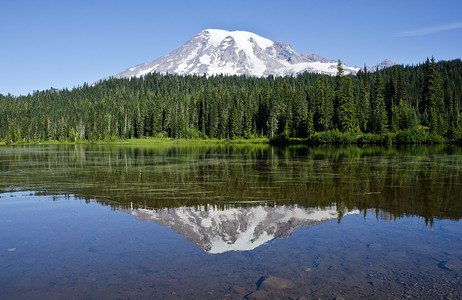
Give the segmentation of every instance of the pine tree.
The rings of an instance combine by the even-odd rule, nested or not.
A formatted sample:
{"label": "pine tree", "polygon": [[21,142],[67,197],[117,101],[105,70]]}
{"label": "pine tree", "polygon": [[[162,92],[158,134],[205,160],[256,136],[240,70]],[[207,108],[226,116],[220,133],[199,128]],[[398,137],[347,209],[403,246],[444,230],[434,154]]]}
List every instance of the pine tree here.
{"label": "pine tree", "polygon": [[439,132],[438,127],[439,124],[438,119],[438,115],[435,109],[433,108],[431,108],[430,113],[430,121],[429,125],[430,131],[431,133],[436,134]]}
{"label": "pine tree", "polygon": [[344,78],[341,89],[339,100],[339,111],[338,115],[339,121],[339,127],[340,131],[353,131],[355,132],[359,130],[359,128],[356,113],[354,97],[352,80],[350,76]]}
{"label": "pine tree", "polygon": [[316,105],[311,111],[315,112],[314,114],[315,130],[320,131],[326,131],[332,129],[333,105],[332,100],[329,94],[329,90],[326,79],[323,75],[317,79],[315,89],[315,93],[314,97]]}
{"label": "pine tree", "polygon": [[410,112],[408,107],[405,103],[403,99],[400,99],[400,101],[397,108],[398,128],[399,129],[406,129],[410,127]]}
{"label": "pine tree", "polygon": [[339,59],[338,61],[337,68],[337,72],[335,80],[334,98],[333,105],[333,124],[334,124],[338,126],[339,122],[339,107],[340,103],[341,91],[344,73],[342,63]]}
{"label": "pine tree", "polygon": [[306,132],[305,127],[306,129],[307,113],[307,107],[304,93],[302,91],[298,91],[300,92],[297,92],[297,96],[294,96],[294,101],[292,109],[293,113],[293,117],[292,124],[294,132],[297,137],[304,137],[306,136]]}
{"label": "pine tree", "polygon": [[383,133],[387,131],[388,127],[388,119],[385,107],[383,91],[382,78],[380,73],[377,68],[375,81],[374,86],[374,91],[371,103],[371,128],[373,132],[378,133]]}
{"label": "pine tree", "polygon": [[212,100],[211,104],[209,106],[209,111],[210,109],[208,123],[209,125],[207,129],[207,134],[209,138],[216,138],[218,134],[219,120],[217,101]]}
{"label": "pine tree", "polygon": [[399,116],[398,109],[396,105],[393,105],[392,110],[392,114],[390,126],[390,130],[391,132],[395,132],[399,130],[400,129],[399,120]]}
{"label": "pine tree", "polygon": [[424,111],[430,112],[429,117],[429,126],[431,132],[436,133],[443,135],[447,129],[447,125],[445,119],[441,116],[445,114],[444,100],[444,96],[441,85],[441,80],[436,67],[435,62],[433,56],[431,62],[427,57],[424,67],[424,75],[422,89],[422,101],[421,110]]}
{"label": "pine tree", "polygon": [[360,101],[358,107],[358,121],[359,127],[362,132],[366,132],[369,130],[370,116],[371,115],[370,108],[371,107],[370,98],[369,78],[368,72],[365,65],[364,68],[364,77],[361,81],[360,94]]}
{"label": "pine tree", "polygon": [[252,123],[253,125],[250,109],[246,108],[244,112],[244,118],[243,135],[246,139],[251,137],[252,133]]}
{"label": "pine tree", "polygon": [[397,80],[395,70],[396,69],[392,67],[390,76],[385,86],[384,97],[385,107],[387,114],[389,128],[391,131],[395,131],[396,120],[392,120],[395,116],[395,114],[394,109],[397,102],[396,99],[397,90],[397,86],[396,82]]}
{"label": "pine tree", "polygon": [[236,137],[241,135],[241,128],[242,122],[238,108],[235,106],[234,106],[231,111],[230,119],[229,124],[229,134],[230,138],[236,138]]}
{"label": "pine tree", "polygon": [[403,74],[403,72],[401,68],[398,69],[397,86],[396,93],[396,97],[398,104],[401,100],[401,99],[407,103],[407,98],[406,94],[405,85]]}
{"label": "pine tree", "polygon": [[344,75],[344,71],[342,61],[341,63],[340,58],[337,63],[337,67],[336,80],[336,86],[335,90],[338,91],[341,89],[342,82],[342,78]]}
{"label": "pine tree", "polygon": [[307,123],[307,135],[308,137],[314,134],[315,133],[314,126],[313,118],[313,114],[310,110],[310,112],[308,112]]}
{"label": "pine tree", "polygon": [[412,107],[409,111],[409,121],[408,128],[415,128],[419,126],[419,118],[418,118],[416,110],[413,108]]}

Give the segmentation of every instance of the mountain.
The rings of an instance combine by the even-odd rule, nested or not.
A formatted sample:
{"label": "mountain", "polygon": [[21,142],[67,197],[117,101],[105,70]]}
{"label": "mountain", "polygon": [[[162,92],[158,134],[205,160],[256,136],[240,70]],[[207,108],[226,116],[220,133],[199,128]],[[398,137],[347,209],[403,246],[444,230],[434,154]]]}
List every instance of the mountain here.
{"label": "mountain", "polygon": [[372,67],[366,67],[367,71],[371,72],[375,72],[377,69],[380,70],[396,65],[397,64],[392,61],[387,59],[384,59],[378,64]]}
{"label": "mountain", "polygon": [[[142,209],[124,210],[129,213],[136,216],[138,220],[151,221],[170,228],[204,250],[209,253],[223,253],[229,251],[241,251],[252,250],[275,238],[281,238],[288,237],[298,227],[305,227],[317,225],[330,220],[336,220],[340,214],[334,206],[322,209],[316,208],[303,208],[296,206],[285,206],[271,207],[263,206],[218,210],[212,204],[200,209],[195,209],[191,207],[182,207],[156,210]],[[344,214],[356,214],[360,212],[356,210]]]}
{"label": "mountain", "polygon": [[[208,29],[201,32],[183,45],[170,53],[151,62],[138,65],[130,68],[114,76],[116,78],[139,77],[153,72],[160,73],[173,73],[183,75],[217,75],[221,74],[230,75],[266,76],[270,75],[279,76],[295,75],[306,72],[311,72],[335,75],[337,71],[337,61],[326,59],[316,54],[298,53],[294,51],[290,45],[282,42],[274,42],[250,32],[242,31],[228,31],[216,29]],[[360,68],[343,65],[345,74],[356,73]]]}

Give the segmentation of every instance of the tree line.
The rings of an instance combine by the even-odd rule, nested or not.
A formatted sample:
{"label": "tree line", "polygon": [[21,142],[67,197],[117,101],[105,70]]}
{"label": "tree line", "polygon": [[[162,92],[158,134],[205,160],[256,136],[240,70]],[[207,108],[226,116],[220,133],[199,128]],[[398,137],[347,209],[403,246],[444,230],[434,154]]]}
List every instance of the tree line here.
{"label": "tree line", "polygon": [[338,132],[383,134],[417,128],[453,141],[462,141],[461,95],[462,83],[462,64],[460,59],[435,63],[433,58],[417,66],[395,66],[371,73],[364,68],[355,75],[344,75],[340,61],[336,76],[306,73],[293,77],[272,77],[260,78],[241,76],[183,76],[171,74],[164,75],[153,73],[140,78],[110,79],[91,85],[86,84],[71,90],[50,89],[19,97],[0,95],[0,139],[9,143],[53,140],[66,141],[91,141],[151,137],[188,138],[215,138],[222,139],[282,136],[304,138],[320,132]]}

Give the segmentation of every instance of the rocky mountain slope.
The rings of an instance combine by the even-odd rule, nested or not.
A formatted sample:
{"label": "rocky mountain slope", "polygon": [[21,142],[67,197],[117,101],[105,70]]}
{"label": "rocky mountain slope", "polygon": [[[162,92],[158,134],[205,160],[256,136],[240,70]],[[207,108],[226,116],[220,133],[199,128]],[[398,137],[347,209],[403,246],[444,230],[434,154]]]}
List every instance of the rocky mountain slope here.
{"label": "rocky mountain slope", "polygon": [[[306,72],[312,72],[333,75],[337,72],[337,61],[326,59],[316,54],[298,53],[293,50],[290,45],[282,42],[274,42],[250,32],[242,31],[228,31],[216,29],[208,29],[201,32],[183,45],[170,53],[151,62],[138,65],[130,68],[114,76],[116,78],[139,77],[152,72],[163,73],[172,73],[184,75],[216,75],[220,74],[231,75],[266,76],[270,75],[279,76],[295,75]],[[345,74],[356,73],[360,68],[343,65]]]}

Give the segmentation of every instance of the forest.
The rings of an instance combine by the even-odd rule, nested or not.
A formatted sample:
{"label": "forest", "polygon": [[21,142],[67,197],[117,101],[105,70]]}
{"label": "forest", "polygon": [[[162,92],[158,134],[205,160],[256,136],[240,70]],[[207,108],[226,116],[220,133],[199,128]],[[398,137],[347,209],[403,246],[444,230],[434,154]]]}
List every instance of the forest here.
{"label": "forest", "polygon": [[363,142],[368,143],[413,143],[462,142],[461,90],[462,86],[462,63],[460,59],[436,62],[432,58],[416,66],[395,66],[371,73],[364,68],[355,75],[344,75],[340,60],[336,76],[306,73],[293,77],[272,77],[260,78],[241,76],[190,76],[150,74],[140,78],[118,79],[112,78],[92,85],[88,84],[72,89],[36,91],[26,96],[0,95],[0,139],[8,144],[37,142],[55,140],[64,142],[107,141],[144,137],[187,138],[248,139],[265,136],[277,142],[298,138],[315,143]]}

